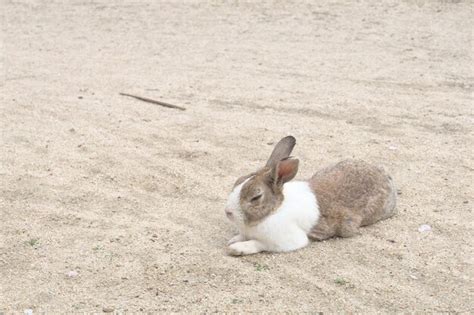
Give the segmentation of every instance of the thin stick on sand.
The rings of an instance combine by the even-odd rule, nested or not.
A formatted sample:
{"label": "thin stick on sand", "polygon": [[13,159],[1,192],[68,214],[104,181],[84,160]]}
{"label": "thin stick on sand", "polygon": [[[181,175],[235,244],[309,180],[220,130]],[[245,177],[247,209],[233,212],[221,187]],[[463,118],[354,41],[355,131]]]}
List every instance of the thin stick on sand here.
{"label": "thin stick on sand", "polygon": [[118,93],[121,95],[131,97],[139,100],[157,105],[163,106],[164,107],[176,109],[184,111],[186,108],[179,106],[163,102],[151,99],[126,93]]}

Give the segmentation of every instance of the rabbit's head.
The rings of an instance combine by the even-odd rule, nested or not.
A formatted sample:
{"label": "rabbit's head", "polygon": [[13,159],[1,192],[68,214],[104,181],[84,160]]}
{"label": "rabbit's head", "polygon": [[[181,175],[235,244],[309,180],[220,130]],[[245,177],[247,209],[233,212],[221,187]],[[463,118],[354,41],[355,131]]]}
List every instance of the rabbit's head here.
{"label": "rabbit's head", "polygon": [[257,171],[241,177],[236,181],[226,203],[225,213],[232,222],[238,225],[252,225],[257,223],[275,211],[281,204],[283,200],[283,184],[294,178],[298,170],[299,160],[288,157],[290,154],[295,144],[295,138],[291,136],[287,136],[278,142],[265,166]]}

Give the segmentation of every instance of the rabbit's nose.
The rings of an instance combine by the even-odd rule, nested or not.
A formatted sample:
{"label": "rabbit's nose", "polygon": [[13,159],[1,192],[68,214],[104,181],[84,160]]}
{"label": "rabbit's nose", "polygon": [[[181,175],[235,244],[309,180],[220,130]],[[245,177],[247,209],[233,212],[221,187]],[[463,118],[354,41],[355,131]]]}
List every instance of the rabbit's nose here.
{"label": "rabbit's nose", "polygon": [[230,216],[231,218],[233,214],[231,209],[227,208],[226,207],[225,212],[226,216],[230,218]]}

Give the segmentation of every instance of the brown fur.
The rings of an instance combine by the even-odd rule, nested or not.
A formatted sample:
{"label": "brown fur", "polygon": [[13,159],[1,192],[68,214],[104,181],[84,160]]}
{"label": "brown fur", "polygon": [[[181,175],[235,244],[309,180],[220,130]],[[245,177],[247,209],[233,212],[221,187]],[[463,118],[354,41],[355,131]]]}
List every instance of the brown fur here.
{"label": "brown fur", "polygon": [[[242,188],[240,198],[240,204],[245,216],[245,223],[249,225],[254,225],[259,223],[264,218],[277,209],[281,204],[283,200],[283,196],[281,187],[273,187],[272,182],[272,170],[266,167],[255,173],[253,178],[246,183]],[[251,200],[256,196],[262,194],[262,197],[257,200]]]}
{"label": "brown fur", "polygon": [[256,175],[258,173],[254,172],[252,173],[251,173],[247,175],[242,176],[236,180],[236,181],[233,186],[233,188],[234,188],[242,183],[247,179],[252,176]]}
{"label": "brown fur", "polygon": [[309,238],[316,240],[323,240],[334,236],[349,237],[358,234],[358,227],[368,225],[392,216],[396,213],[395,206],[396,193],[391,178],[381,169],[360,160],[346,160],[324,169],[316,173],[309,181],[311,187],[315,193],[318,201],[320,212],[320,218],[316,226],[310,231]]}
{"label": "brown fur", "polygon": [[292,136],[289,136],[282,138],[276,145],[271,154],[267,162],[265,167],[273,167],[281,161],[289,157],[296,143],[296,139]]}

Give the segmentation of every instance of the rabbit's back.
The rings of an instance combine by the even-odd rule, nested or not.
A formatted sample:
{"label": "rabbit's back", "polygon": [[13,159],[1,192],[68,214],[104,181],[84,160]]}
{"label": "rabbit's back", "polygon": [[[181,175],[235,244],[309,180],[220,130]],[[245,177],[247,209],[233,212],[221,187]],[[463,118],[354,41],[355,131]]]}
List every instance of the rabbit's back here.
{"label": "rabbit's back", "polygon": [[395,207],[396,201],[396,192],[391,178],[383,169],[360,160],[345,160],[334,165],[321,170],[310,179],[310,185],[316,195],[321,215],[321,219],[315,227],[314,239],[323,239],[333,236],[352,236],[357,230],[359,226],[369,225],[392,216],[396,213]]}

